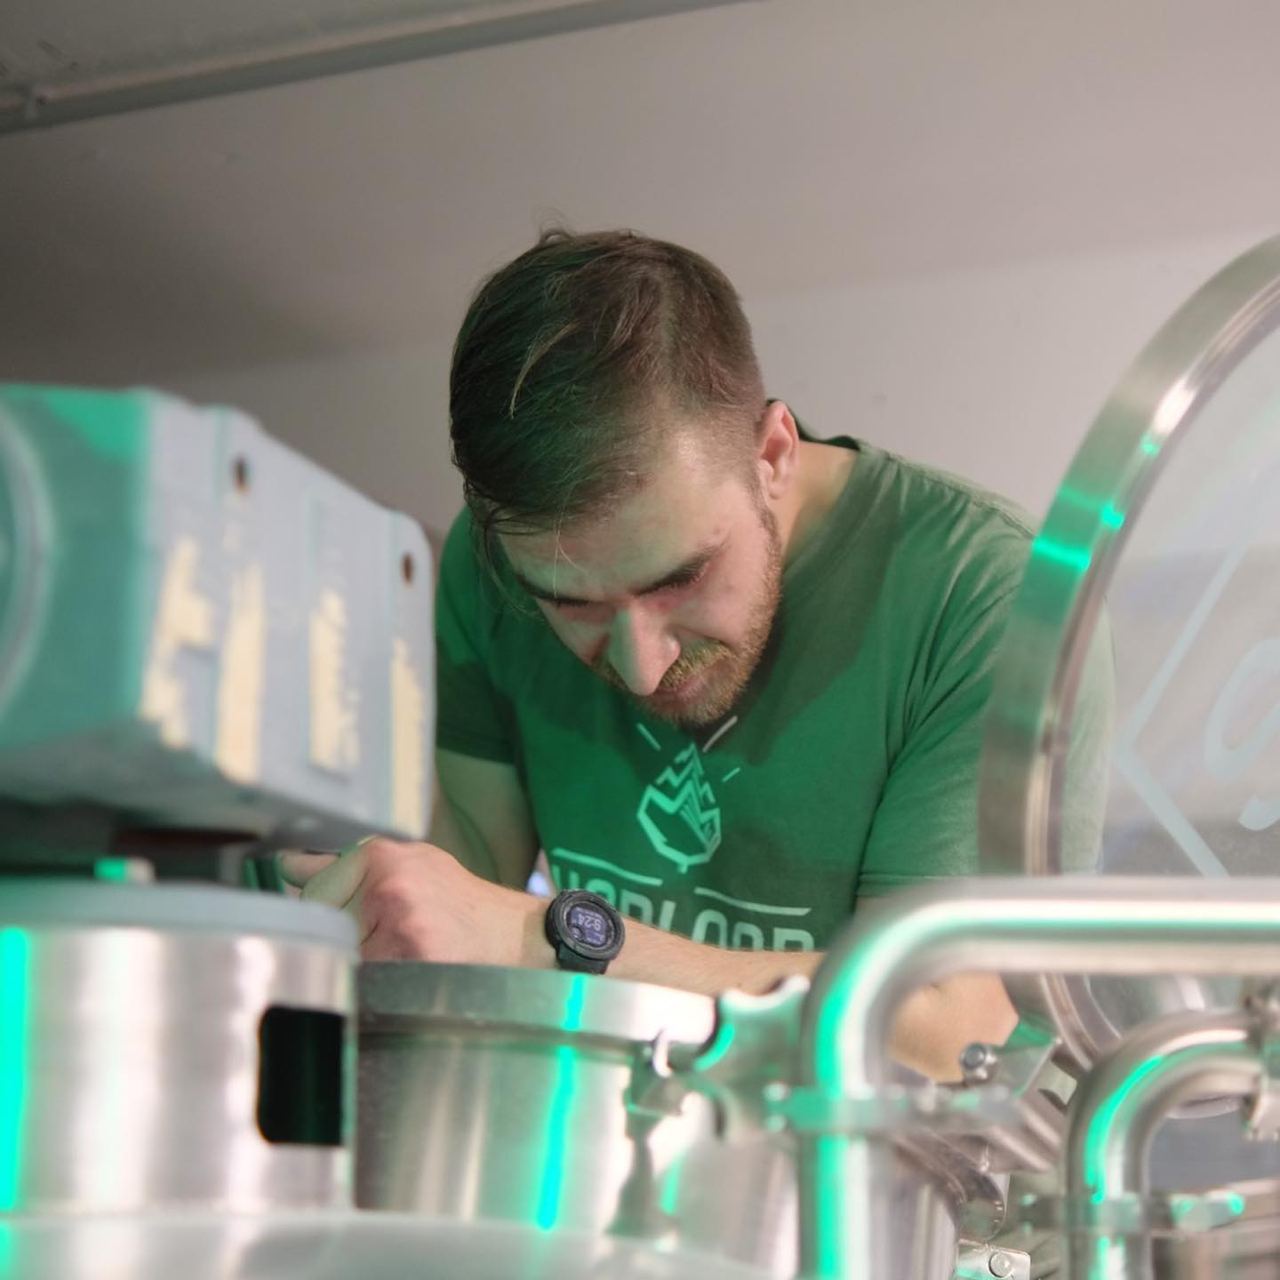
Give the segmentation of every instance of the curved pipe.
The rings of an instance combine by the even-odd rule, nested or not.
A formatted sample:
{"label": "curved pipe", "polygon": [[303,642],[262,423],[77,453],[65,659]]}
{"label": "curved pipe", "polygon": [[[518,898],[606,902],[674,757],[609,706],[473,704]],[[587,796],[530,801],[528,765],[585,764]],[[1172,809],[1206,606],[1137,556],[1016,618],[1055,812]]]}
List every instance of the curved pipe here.
{"label": "curved pipe", "polygon": [[[1066,1153],[1066,1190],[1071,1204],[1102,1205],[1130,1196],[1145,1197],[1149,1190],[1148,1157],[1155,1132],[1181,1102],[1211,1094],[1248,1096],[1257,1090],[1264,1076],[1259,1050],[1251,1038],[1254,1019],[1241,1011],[1216,1015],[1182,1014],[1148,1025],[1129,1037],[1082,1081],[1072,1102]],[[1152,1269],[1149,1236],[1067,1231],[1067,1272],[1071,1280],[1150,1280]]]}
{"label": "curved pipe", "polygon": [[[1016,974],[1039,972],[1148,975],[1194,972],[1236,975],[1280,971],[1280,880],[1260,879],[1207,882],[1198,878],[1106,878],[1090,879],[996,879],[953,882],[896,895],[853,921],[839,936],[818,973],[804,1015],[800,1055],[801,1083],[830,1098],[865,1097],[888,1083],[891,1021],[905,996],[917,988],[963,970]],[[877,1190],[890,1184],[891,1147],[878,1139],[835,1133],[802,1136],[800,1143],[801,1274],[811,1280],[850,1280],[892,1274],[892,1241]]]}

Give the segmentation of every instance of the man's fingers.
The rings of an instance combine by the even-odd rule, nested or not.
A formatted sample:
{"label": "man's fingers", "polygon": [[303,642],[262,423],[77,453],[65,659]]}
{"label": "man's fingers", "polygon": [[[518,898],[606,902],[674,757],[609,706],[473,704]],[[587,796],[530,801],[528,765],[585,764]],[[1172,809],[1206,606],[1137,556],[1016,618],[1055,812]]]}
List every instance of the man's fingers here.
{"label": "man's fingers", "polygon": [[287,883],[298,888],[304,888],[314,876],[337,860],[338,855],[291,850],[281,852],[276,860],[280,874]]}
{"label": "man's fingers", "polygon": [[277,866],[282,877],[294,887],[303,888],[320,872],[333,865],[336,860],[347,858],[378,837],[369,834],[336,853],[311,849],[281,851],[276,858]]}
{"label": "man's fingers", "polygon": [[289,850],[276,855],[282,877],[301,889],[303,899],[343,909],[359,926],[361,955],[364,960],[424,958],[422,910],[430,868],[461,871],[451,856],[429,845],[410,845],[370,837],[340,854]]}
{"label": "man's fingers", "polygon": [[368,861],[364,849],[366,840],[339,855],[296,851],[290,851],[280,855],[281,873],[290,882],[302,888],[302,897],[307,900],[321,902],[343,909],[349,907],[360,888],[367,870]]}

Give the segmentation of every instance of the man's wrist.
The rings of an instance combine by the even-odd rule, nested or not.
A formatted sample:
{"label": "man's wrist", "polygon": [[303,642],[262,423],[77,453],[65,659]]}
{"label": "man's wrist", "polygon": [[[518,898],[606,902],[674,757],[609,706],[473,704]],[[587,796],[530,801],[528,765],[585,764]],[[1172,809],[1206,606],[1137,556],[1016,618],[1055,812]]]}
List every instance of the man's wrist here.
{"label": "man's wrist", "polygon": [[555,952],[545,935],[545,918],[550,899],[527,894],[521,933],[521,953],[520,964],[524,967],[538,969],[552,969],[557,967]]}

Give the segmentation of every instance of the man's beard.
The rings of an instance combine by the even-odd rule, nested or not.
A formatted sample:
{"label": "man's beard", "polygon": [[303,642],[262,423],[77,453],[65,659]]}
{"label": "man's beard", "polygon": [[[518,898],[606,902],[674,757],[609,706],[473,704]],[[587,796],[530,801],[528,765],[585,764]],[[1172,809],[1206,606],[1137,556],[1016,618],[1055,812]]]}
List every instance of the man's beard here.
{"label": "man's beard", "polygon": [[[760,587],[750,607],[745,635],[735,646],[716,640],[705,640],[684,648],[662,678],[653,694],[641,696],[631,693],[626,684],[602,654],[592,668],[606,682],[630,696],[652,715],[688,729],[705,727],[724,717],[743,694],[758,666],[770,637],[781,596],[782,550],[775,517],[761,499],[757,510],[767,539],[767,559]],[[707,684],[695,701],[680,706],[662,697],[677,692],[685,682],[708,671]]]}

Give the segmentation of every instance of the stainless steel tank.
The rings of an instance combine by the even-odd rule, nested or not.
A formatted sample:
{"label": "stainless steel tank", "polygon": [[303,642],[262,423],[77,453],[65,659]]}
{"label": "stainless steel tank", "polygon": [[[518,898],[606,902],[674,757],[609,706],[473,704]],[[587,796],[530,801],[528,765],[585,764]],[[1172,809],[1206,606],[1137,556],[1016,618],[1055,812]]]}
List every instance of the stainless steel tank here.
{"label": "stainless steel tank", "polygon": [[247,1212],[349,1206],[354,928],[341,914],[326,908],[227,889],[39,880],[0,881],[0,1214],[56,1215],[194,1209]]}
{"label": "stainless steel tank", "polygon": [[416,1215],[346,1212],[287,1211],[242,1215],[183,1212],[0,1218],[0,1276],[10,1280],[382,1280],[768,1280],[761,1270],[689,1251],[658,1251],[646,1243],[565,1231],[545,1233],[532,1226],[496,1223],[479,1230],[471,1223],[431,1221]]}
{"label": "stainless steel tank", "polygon": [[[795,1156],[789,1139],[760,1129],[717,1134],[717,1113],[707,1098],[693,1093],[674,1109],[646,1109],[634,1084],[645,1073],[649,1048],[659,1036],[674,1044],[702,1045],[716,1025],[713,1000],[686,992],[583,975],[478,967],[396,963],[363,965],[359,975],[359,1061],[356,1200],[362,1208],[407,1211],[466,1222],[503,1221],[542,1229],[646,1240],[663,1249],[689,1249],[781,1276],[793,1276],[797,1261]],[[900,1240],[912,1242],[912,1279],[951,1278],[957,1250],[953,1208],[922,1167],[903,1159],[899,1183],[888,1198]]]}

